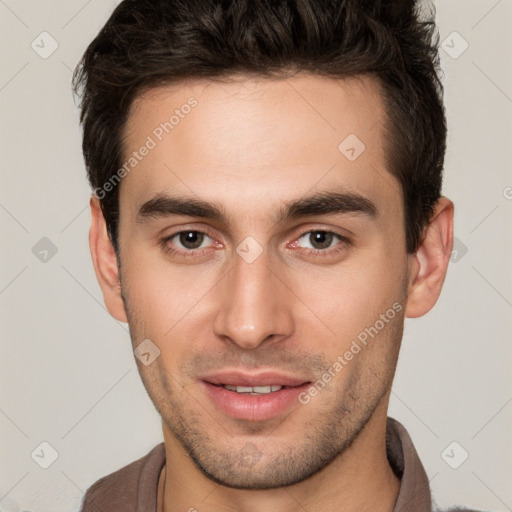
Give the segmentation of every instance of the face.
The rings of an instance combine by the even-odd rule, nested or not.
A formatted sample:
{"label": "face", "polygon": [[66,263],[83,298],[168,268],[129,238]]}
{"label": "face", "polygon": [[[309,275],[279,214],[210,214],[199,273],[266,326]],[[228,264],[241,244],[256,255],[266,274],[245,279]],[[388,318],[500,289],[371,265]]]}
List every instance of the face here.
{"label": "face", "polygon": [[138,364],[143,383],[162,417],[166,439],[174,439],[206,476],[229,487],[270,488],[300,482],[337,458],[378,411],[383,415],[395,367],[402,333],[410,260],[405,247],[404,217],[400,187],[387,168],[383,124],[385,116],[377,85],[369,78],[335,80],[299,75],[286,80],[236,78],[229,82],[194,82],[151,90],[134,102],[126,128],[125,156],[136,158],[120,184],[120,275],[123,304],[135,349],[144,339],[158,356],[151,364]]}

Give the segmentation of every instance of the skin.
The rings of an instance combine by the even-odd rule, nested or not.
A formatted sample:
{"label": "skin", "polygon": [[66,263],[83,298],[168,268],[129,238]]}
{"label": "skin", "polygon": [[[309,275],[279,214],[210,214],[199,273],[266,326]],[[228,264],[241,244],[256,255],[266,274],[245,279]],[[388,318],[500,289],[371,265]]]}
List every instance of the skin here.
{"label": "skin", "polygon": [[[118,320],[129,323],[133,347],[148,337],[161,352],[151,365],[138,364],[142,380],[162,419],[167,462],[159,483],[159,510],[264,511],[373,511],[392,512],[401,485],[387,462],[385,442],[387,408],[402,336],[404,317],[421,317],[433,307],[441,290],[452,248],[453,204],[441,197],[416,254],[406,253],[401,186],[386,168],[383,104],[375,80],[368,77],[334,80],[321,77],[297,75],[284,81],[238,76],[227,82],[193,81],[146,91],[132,106],[125,133],[126,155],[140,147],[155,128],[193,95],[199,103],[120,183],[120,266],[108,236],[97,198],[91,198],[90,247],[96,273],[109,312]],[[238,368],[248,372],[269,368],[316,382],[363,331],[396,303],[403,308],[307,405],[295,404],[286,412],[266,421],[236,420],[220,412],[203,392],[199,381],[204,372]],[[361,195],[376,205],[375,217],[356,212],[316,215],[280,222],[277,213],[287,203],[317,192],[337,189]],[[140,206],[162,192],[216,203],[226,215],[225,221],[177,215],[136,221]],[[355,161],[349,161],[337,148],[348,134],[356,134],[367,148]],[[250,235],[264,251],[250,264],[237,254],[236,247]],[[209,233],[193,248],[177,236],[162,244],[160,240],[184,229]],[[319,247],[309,233],[316,230],[348,237],[349,244],[334,236],[326,248]],[[249,446],[259,454],[258,459],[241,456]],[[165,247],[187,252],[188,256],[166,252]]]}

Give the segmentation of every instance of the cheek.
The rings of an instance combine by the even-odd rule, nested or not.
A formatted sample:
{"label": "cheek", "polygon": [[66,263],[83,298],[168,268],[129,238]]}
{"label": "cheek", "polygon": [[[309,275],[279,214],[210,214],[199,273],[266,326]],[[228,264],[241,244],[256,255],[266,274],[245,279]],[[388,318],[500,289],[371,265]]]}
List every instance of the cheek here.
{"label": "cheek", "polygon": [[160,339],[168,334],[170,329],[179,324],[178,330],[195,318],[200,310],[199,304],[206,303],[208,292],[212,290],[219,278],[218,273],[213,268],[180,266],[172,265],[161,258],[157,261],[143,254],[138,254],[134,252],[123,259],[123,291],[129,303],[132,316],[137,322],[142,323],[155,339]]}
{"label": "cheek", "polygon": [[[274,267],[274,272],[278,273],[293,293],[282,295],[288,302],[282,305],[294,319],[300,330],[307,330],[317,341],[317,346],[324,343],[324,348],[348,343],[365,328],[371,325],[397,301],[401,301],[404,266],[396,246],[377,242],[337,265],[323,266],[310,264],[293,266]],[[228,293],[222,277],[229,267],[214,263],[194,266],[172,264],[155,250],[149,251],[133,247],[123,258],[123,276],[124,292],[129,302],[134,319],[144,324],[147,334],[159,339],[165,339],[171,329],[175,335],[194,326],[195,331],[207,328],[214,318],[222,294]]]}
{"label": "cheek", "polygon": [[383,314],[390,324],[399,321],[395,309],[403,309],[404,305],[403,282],[405,269],[397,255],[391,255],[387,252],[368,251],[368,258],[363,258],[359,261],[354,261],[338,267],[312,273],[303,273],[300,282],[302,283],[297,293],[317,316],[310,315],[309,328],[314,332],[324,332],[325,336],[318,340],[318,333],[316,338],[319,342],[323,339],[324,349],[340,351],[350,346],[351,342],[361,334],[364,339],[364,330],[373,326],[378,322],[377,328],[382,327],[380,320]]}

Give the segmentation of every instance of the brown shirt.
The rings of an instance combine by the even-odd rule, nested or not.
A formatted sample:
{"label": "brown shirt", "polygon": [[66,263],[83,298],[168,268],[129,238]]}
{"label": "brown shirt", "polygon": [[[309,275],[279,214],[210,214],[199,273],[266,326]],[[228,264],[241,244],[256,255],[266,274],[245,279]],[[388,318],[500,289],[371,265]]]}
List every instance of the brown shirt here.
{"label": "brown shirt", "polygon": [[[165,447],[163,442],[153,448],[148,454],[115,472],[102,478],[93,484],[87,491],[83,499],[80,512],[157,512],[157,492],[159,477],[165,462]],[[401,481],[400,492],[393,512],[433,512],[429,481],[410,437],[404,427],[396,420],[388,417],[387,424],[387,455],[391,466]],[[463,511],[458,508],[449,512]]]}

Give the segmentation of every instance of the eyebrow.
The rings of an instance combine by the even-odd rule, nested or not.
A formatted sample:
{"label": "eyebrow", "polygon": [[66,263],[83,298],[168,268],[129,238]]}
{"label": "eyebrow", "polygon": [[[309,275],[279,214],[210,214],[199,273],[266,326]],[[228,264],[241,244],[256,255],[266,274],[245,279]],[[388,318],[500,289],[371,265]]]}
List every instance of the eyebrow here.
{"label": "eyebrow", "polygon": [[[320,192],[313,195],[289,202],[279,209],[277,218],[280,223],[290,220],[297,219],[308,216],[314,216],[351,213],[362,214],[370,218],[375,218],[379,212],[372,201],[359,194],[350,192]],[[166,218],[175,215],[181,215],[216,220],[226,223],[227,219],[222,207],[210,202],[191,197],[175,196],[159,193],[151,199],[142,204],[138,211],[136,219],[139,224],[152,219]]]}

